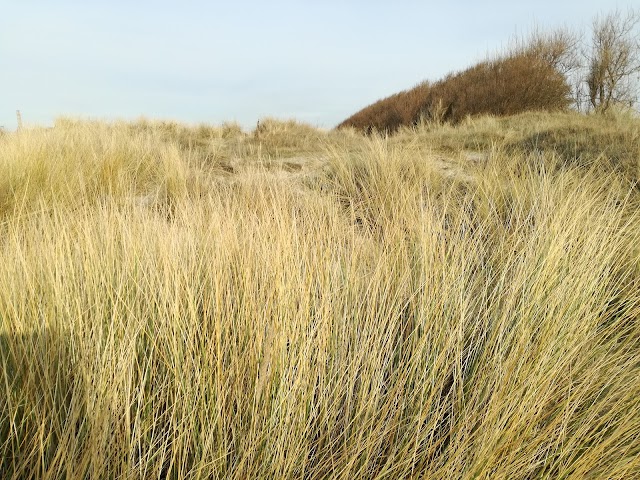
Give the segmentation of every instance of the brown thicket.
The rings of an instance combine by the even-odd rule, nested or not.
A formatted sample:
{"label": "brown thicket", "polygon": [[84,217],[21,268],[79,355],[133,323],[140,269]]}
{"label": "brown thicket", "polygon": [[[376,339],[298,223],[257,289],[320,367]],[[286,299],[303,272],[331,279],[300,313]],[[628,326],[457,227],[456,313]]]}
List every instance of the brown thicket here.
{"label": "brown thicket", "polygon": [[424,82],[411,89],[403,91],[376,102],[360,111],[340,124],[337,128],[348,127],[354,127],[367,133],[374,131],[386,131],[395,132],[401,125],[410,125],[420,118],[425,106],[425,100],[428,96],[431,88],[428,82]]}
{"label": "brown thicket", "polygon": [[343,122],[338,127],[353,127],[368,133],[374,130],[382,132],[393,133],[401,126],[416,124],[422,120],[457,123],[466,117],[484,114],[503,116],[532,110],[547,111],[563,110],[569,107],[571,90],[564,75],[550,62],[533,50],[515,53],[502,58],[482,62],[459,73],[452,74],[433,84],[423,83],[410,90],[401,92],[377,102],[357,113]]}
{"label": "brown thicket", "polygon": [[570,90],[563,75],[556,70],[548,63],[534,55],[523,54],[495,61],[483,62],[458,74],[450,76],[434,85],[428,97],[424,114],[429,119],[456,123],[468,116],[481,114],[510,115],[531,110],[561,110],[567,108],[570,102],[568,97]]}

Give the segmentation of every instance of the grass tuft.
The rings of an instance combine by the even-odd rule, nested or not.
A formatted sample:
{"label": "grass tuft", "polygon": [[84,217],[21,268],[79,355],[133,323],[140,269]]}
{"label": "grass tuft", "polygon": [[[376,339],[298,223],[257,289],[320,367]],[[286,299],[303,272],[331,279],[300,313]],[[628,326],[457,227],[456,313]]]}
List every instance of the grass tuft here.
{"label": "grass tuft", "polygon": [[[187,127],[174,124],[61,121],[52,130],[25,130],[0,137],[0,468],[3,478],[505,478],[637,478],[640,474],[640,200],[629,170],[606,166],[636,160],[636,121],[562,114],[526,114],[506,119],[487,117],[465,121],[456,127],[427,125],[402,130],[393,138],[323,131],[290,122],[262,121],[260,131],[247,136],[233,127]],[[567,162],[566,144],[581,140],[588,162]]]}

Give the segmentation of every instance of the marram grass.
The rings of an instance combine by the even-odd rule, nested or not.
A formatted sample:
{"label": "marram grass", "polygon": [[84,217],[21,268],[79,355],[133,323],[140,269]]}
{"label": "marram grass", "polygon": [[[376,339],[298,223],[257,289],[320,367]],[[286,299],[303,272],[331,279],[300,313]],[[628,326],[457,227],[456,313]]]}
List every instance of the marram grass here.
{"label": "marram grass", "polygon": [[322,167],[282,176],[258,165],[217,176],[211,151],[249,152],[260,135],[229,139],[215,134],[206,148],[181,145],[154,130],[73,122],[47,131],[25,131],[0,138],[0,470],[2,478],[120,479],[299,478],[432,478],[436,479],[633,478],[640,476],[640,217],[638,192],[621,176],[573,166],[551,168],[560,161],[550,153],[530,156],[495,149],[487,162],[459,174],[443,172],[433,155],[400,141],[317,132]]}

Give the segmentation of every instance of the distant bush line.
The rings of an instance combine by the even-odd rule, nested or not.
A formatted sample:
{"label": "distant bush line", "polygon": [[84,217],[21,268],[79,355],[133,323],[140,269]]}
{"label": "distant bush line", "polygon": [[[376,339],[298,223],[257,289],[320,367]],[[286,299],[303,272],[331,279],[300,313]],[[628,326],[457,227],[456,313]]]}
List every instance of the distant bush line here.
{"label": "distant bush line", "polygon": [[565,29],[543,32],[536,30],[527,38],[517,39],[505,53],[448,76],[434,83],[423,82],[413,88],[382,99],[363,109],[339,124],[337,128],[350,127],[365,133],[379,132],[394,133],[402,126],[410,126],[425,122],[455,124],[470,116],[483,115],[507,116],[529,111],[562,111],[572,106],[579,111],[594,111],[604,113],[614,106],[632,108],[638,105],[640,84],[640,40],[640,10],[629,9],[625,12],[619,10],[594,18],[590,39]]}
{"label": "distant bush line", "polygon": [[337,128],[352,127],[370,134],[372,130],[393,133],[400,127],[427,121],[458,123],[466,117],[482,114],[510,115],[532,110],[553,111],[566,109],[570,104],[570,88],[564,76],[550,64],[532,53],[527,52],[495,60],[482,62],[459,73],[452,74],[433,84],[427,82],[374,103],[342,122]]}

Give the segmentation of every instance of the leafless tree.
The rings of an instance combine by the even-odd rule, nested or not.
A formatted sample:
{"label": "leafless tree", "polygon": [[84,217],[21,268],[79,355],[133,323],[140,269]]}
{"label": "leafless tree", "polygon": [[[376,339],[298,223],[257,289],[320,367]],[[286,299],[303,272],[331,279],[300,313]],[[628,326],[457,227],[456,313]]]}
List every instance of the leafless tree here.
{"label": "leafless tree", "polygon": [[638,85],[638,77],[640,69],[640,11],[630,10],[626,12],[616,11],[595,19],[593,23],[592,38],[584,53],[586,70],[586,87],[589,99],[590,107],[599,111],[606,111],[614,104],[622,104],[630,107],[637,101]]}

